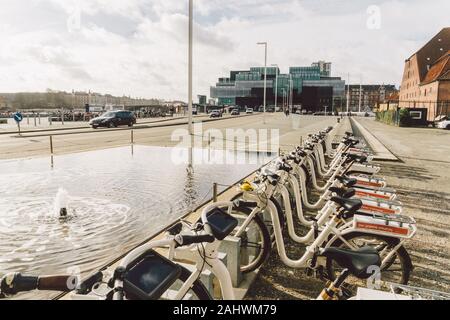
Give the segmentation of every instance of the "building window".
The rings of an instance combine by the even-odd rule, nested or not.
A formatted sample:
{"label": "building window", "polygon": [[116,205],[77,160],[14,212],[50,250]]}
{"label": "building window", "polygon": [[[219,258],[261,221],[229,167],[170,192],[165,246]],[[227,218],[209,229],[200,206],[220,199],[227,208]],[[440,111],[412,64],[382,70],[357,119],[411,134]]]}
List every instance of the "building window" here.
{"label": "building window", "polygon": [[422,118],[422,112],[420,111],[410,111],[410,115],[411,119],[417,120],[421,120]]}

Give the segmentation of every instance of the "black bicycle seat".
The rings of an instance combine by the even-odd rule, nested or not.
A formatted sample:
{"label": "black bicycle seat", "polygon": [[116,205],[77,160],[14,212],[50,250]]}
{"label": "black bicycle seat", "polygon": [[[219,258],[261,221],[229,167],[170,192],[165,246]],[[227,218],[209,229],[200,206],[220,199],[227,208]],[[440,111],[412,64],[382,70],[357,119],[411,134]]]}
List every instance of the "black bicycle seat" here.
{"label": "black bicycle seat", "polygon": [[354,214],[362,207],[362,201],[359,199],[348,199],[340,197],[332,197],[330,200],[334,202],[344,209],[347,216]]}
{"label": "black bicycle seat", "polygon": [[367,157],[363,155],[353,154],[355,153],[346,153],[345,155],[350,161],[354,161],[353,160],[360,163],[363,163],[367,161]]}
{"label": "black bicycle seat", "polygon": [[368,268],[372,266],[381,266],[381,260],[378,252],[375,248],[371,247],[364,247],[357,250],[352,250],[333,247],[324,250],[321,255],[322,256],[329,258],[335,261],[340,267],[348,269],[351,274],[360,279],[366,279],[370,277],[373,273],[368,273]]}
{"label": "black bicycle seat", "polygon": [[332,192],[337,194],[340,197],[348,199],[348,198],[352,198],[356,193],[355,189],[351,188],[346,188],[330,187],[328,190]]}
{"label": "black bicycle seat", "polygon": [[350,178],[345,176],[336,176],[336,179],[340,182],[345,186],[347,187],[351,187],[355,185],[356,185],[357,181],[358,180],[354,178]]}

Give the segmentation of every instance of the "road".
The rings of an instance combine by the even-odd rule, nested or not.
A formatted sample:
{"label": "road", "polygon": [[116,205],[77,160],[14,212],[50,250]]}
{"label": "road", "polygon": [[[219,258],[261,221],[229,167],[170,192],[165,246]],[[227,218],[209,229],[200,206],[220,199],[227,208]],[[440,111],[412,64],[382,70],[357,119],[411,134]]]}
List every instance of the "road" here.
{"label": "road", "polygon": [[[0,135],[0,159],[9,159],[24,158],[50,155],[50,140],[49,135],[53,135],[54,155],[108,148],[129,145],[131,141],[131,130],[125,127],[113,129],[79,129],[60,131],[52,131],[24,134],[20,137],[16,134],[6,134]],[[288,118],[280,113],[266,115],[266,124],[262,113],[249,116],[225,117],[216,121],[203,122],[203,130],[218,129],[226,140],[226,130],[235,129],[247,130],[252,129],[256,130],[265,129],[279,129],[281,148],[288,149],[300,143],[301,137],[324,128],[337,122],[334,117],[319,117],[292,115]],[[170,138],[176,129],[187,129],[186,119],[176,119],[162,123],[141,124],[133,129],[134,143],[139,144],[157,146],[176,146],[180,141],[174,141]],[[262,137],[258,142],[258,150],[267,150]],[[209,121],[208,117],[197,117],[195,121]],[[205,140],[203,146],[209,143]],[[226,147],[226,141],[223,146]]]}

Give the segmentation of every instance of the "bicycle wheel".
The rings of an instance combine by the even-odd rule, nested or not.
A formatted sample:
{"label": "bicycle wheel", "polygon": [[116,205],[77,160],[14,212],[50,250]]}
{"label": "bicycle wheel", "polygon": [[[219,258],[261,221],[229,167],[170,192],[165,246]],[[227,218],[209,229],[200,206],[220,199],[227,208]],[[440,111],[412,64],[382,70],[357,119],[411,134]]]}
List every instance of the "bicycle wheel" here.
{"label": "bicycle wheel", "polygon": [[[271,243],[269,231],[258,213],[249,223],[244,233],[240,237],[241,241],[240,254],[240,271],[243,273],[248,273],[258,269],[269,256],[271,248]],[[236,232],[248,217],[252,210],[252,208],[244,207],[233,208],[231,215],[238,219],[238,227],[230,235],[234,236]]]}
{"label": "bicycle wheel", "polygon": [[[194,300],[213,300],[213,298],[207,289],[201,281],[197,279],[186,293],[183,299]],[[171,287],[171,288],[162,295],[162,299],[170,299],[172,295],[178,291],[189,278],[192,273],[188,270],[182,266],[182,271],[179,277]]]}
{"label": "bicycle wheel", "polygon": [[[413,269],[411,260],[409,255],[405,248],[401,246],[397,249],[396,253],[391,259],[386,259],[387,255],[399,244],[399,239],[395,238],[371,234],[367,234],[359,232],[354,232],[344,236],[344,239],[351,245],[357,248],[361,248],[366,246],[370,246],[376,248],[380,255],[382,262],[380,270],[381,272],[381,281],[403,284],[407,284],[409,280],[411,271]],[[326,264],[327,273],[331,281],[336,278],[336,274],[340,272],[343,269],[330,259],[327,259]],[[349,283],[352,287],[359,286],[365,286],[365,282],[354,277],[350,277]],[[347,244],[343,243],[341,239],[338,239],[329,246],[335,247],[350,248]]]}

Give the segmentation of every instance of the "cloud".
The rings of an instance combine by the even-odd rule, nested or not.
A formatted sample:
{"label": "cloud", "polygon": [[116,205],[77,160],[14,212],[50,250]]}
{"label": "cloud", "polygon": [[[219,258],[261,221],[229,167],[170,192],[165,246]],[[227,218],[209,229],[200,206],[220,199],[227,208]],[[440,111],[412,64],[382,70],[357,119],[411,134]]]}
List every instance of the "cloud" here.
{"label": "cloud", "polygon": [[[0,35],[2,42],[0,49],[0,70],[2,91],[43,90],[47,88],[90,90],[136,96],[187,100],[187,1],[163,0],[3,0],[0,4]],[[426,1],[422,0],[241,0],[195,0],[194,94],[209,94],[209,86],[214,85],[218,77],[226,76],[231,69],[246,69],[254,65],[262,65],[264,56],[262,48],[256,45],[256,41],[267,41],[269,45],[269,64],[277,62],[285,73],[290,65],[308,65],[318,59],[333,61],[332,73],[345,77],[350,73],[352,82],[358,82],[361,74],[365,83],[400,83],[404,59],[408,57],[448,23],[449,2],[445,0]],[[381,28],[374,30],[367,29],[367,7],[377,5],[381,14]]]}

